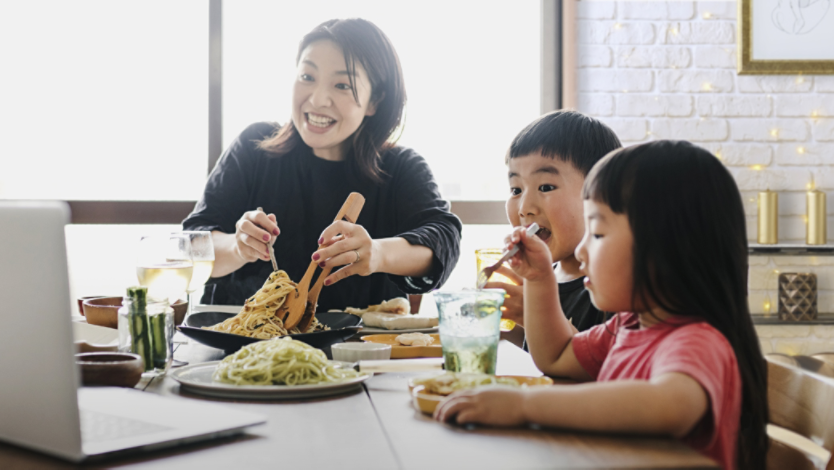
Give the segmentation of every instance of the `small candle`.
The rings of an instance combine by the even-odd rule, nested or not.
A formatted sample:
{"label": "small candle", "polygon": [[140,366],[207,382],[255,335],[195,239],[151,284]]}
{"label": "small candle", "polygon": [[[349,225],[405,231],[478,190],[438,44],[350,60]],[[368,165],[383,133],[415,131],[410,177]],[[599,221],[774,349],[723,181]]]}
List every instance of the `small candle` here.
{"label": "small candle", "polygon": [[806,200],[807,204],[806,209],[807,224],[806,229],[806,244],[811,245],[823,245],[827,243],[827,225],[826,202],[826,194],[818,190],[807,191]]}
{"label": "small candle", "polygon": [[758,233],[757,240],[759,244],[774,244],[778,243],[778,193],[768,190],[758,194]]}

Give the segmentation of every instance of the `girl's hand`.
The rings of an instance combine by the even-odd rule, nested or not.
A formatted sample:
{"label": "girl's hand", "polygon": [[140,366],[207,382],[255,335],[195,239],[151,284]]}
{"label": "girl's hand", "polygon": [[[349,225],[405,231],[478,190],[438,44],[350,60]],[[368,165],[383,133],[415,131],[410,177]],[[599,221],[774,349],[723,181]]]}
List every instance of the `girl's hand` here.
{"label": "girl's hand", "polygon": [[526,423],[522,410],[524,398],[524,393],[516,388],[496,386],[475,390],[468,390],[455,393],[439,404],[434,413],[433,418],[442,422],[454,422],[458,424],[483,424],[495,426],[520,426]]}
{"label": "girl's hand", "polygon": [[516,284],[510,284],[502,282],[489,282],[483,287],[502,289],[506,291],[506,296],[502,308],[502,317],[511,320],[523,327],[523,285],[524,279],[517,275],[509,268],[502,265],[495,271],[509,278]]}
{"label": "girl's hand", "polygon": [[259,260],[270,261],[268,246],[274,244],[275,238],[280,234],[280,230],[277,225],[275,214],[266,214],[261,211],[255,210],[246,212],[236,223],[235,242],[234,252],[245,262],[253,262]]}
{"label": "girl's hand", "polygon": [[520,248],[516,255],[509,259],[509,264],[514,272],[528,281],[533,281],[548,277],[553,275],[552,260],[552,256],[547,245],[537,235],[527,236],[525,227],[515,227],[512,233],[505,238],[505,250],[512,249],[516,244]]}
{"label": "girl's hand", "polygon": [[345,221],[336,221],[324,230],[318,244],[327,246],[321,248],[312,255],[312,259],[319,262],[319,267],[326,267],[347,266],[328,276],[324,281],[324,285],[332,285],[347,277],[354,275],[367,276],[378,271],[380,260],[382,256],[378,242],[372,239],[366,230],[361,226]]}

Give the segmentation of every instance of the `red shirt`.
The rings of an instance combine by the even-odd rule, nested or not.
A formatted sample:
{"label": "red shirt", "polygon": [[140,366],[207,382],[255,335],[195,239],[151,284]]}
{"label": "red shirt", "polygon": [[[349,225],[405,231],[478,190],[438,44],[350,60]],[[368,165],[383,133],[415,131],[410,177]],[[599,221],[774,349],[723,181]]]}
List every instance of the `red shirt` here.
{"label": "red shirt", "polygon": [[644,329],[639,328],[638,316],[633,313],[620,313],[607,322],[575,335],[572,342],[575,354],[582,367],[597,381],[625,380],[629,379],[646,380],[671,372],[683,373],[697,381],[709,395],[710,411],[682,441],[695,449],[720,463],[724,469],[735,469],[742,394],[742,384],[734,351],[725,337],[716,329],[700,319],[678,316]]}

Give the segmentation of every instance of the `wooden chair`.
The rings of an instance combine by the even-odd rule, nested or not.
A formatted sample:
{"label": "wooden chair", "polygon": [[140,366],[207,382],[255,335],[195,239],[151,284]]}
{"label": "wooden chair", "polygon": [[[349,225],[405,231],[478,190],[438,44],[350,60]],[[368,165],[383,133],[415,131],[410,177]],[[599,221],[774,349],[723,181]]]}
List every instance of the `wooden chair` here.
{"label": "wooden chair", "polygon": [[[768,429],[771,445],[767,460],[768,469],[776,470],[789,469],[812,469],[823,468],[827,470],[834,470],[834,459],[812,444],[802,441],[792,440],[784,430],[790,431],[806,438],[830,452],[834,446],[834,379],[805,370],[778,355],[767,355],[768,373],[768,401],[771,425]],[[798,362],[797,357],[786,356]]]}

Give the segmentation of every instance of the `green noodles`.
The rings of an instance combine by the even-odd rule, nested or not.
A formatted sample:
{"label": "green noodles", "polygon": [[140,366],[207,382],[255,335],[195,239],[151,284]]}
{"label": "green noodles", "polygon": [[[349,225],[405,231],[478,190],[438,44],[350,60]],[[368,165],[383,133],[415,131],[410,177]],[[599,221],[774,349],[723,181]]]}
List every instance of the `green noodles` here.
{"label": "green noodles", "polygon": [[359,377],[359,373],[352,369],[340,368],[328,360],[324,352],[305,343],[288,338],[279,338],[250,344],[222,360],[213,374],[214,381],[237,385],[309,385],[323,383],[336,383]]}

